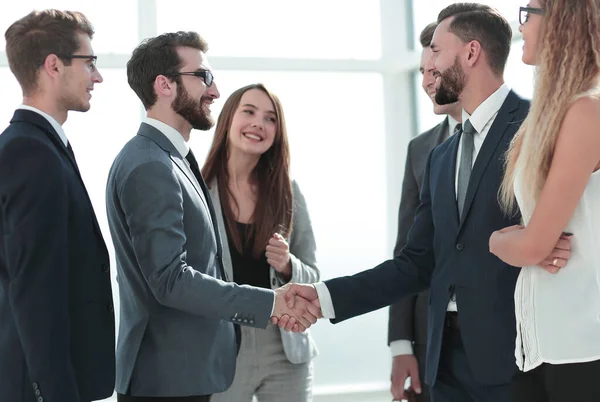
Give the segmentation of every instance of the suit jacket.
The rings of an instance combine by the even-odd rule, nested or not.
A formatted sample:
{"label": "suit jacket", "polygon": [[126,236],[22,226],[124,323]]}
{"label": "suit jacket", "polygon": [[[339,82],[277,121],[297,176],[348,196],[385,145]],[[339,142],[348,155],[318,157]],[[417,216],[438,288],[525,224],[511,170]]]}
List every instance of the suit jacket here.
{"label": "suit jacket", "polygon": [[[448,117],[431,129],[414,138],[409,142],[405,167],[398,221],[398,231],[396,243],[394,250],[394,256],[399,255],[406,242],[409,230],[413,223],[415,213],[420,202],[419,197],[427,158],[432,149],[444,141],[448,134],[449,128]],[[408,340],[420,345],[425,345],[427,338],[427,316],[429,291],[425,290],[417,294],[410,295],[391,305],[389,310],[388,343],[399,340]]]}
{"label": "suit jacket", "polygon": [[0,400],[14,402],[53,401],[76,402],[104,399],[113,394],[115,374],[114,346],[115,342],[114,319],[108,253],[89,198],[75,161],[50,123],[38,113],[27,110],[17,110],[9,126],[0,137]]}
{"label": "suit jacket", "polygon": [[487,135],[473,167],[466,195],[462,219],[458,216],[455,189],[456,159],[460,136],[456,135],[433,150],[427,161],[420,204],[417,210],[414,223],[409,232],[407,245],[398,256],[370,270],[325,282],[331,294],[337,322],[386,306],[409,294],[418,292],[430,286],[426,372],[426,383],[433,387],[437,375],[447,306],[451,296],[455,291],[459,312],[458,318],[467,359],[476,380],[485,385],[507,384],[516,371],[514,355],[515,337],[514,289],[519,270],[504,263],[489,252],[489,238],[493,231],[519,223],[519,216],[509,218],[502,212],[497,199],[498,190],[502,180],[504,156],[512,138],[528,113],[529,103],[510,91]]}
{"label": "suit jacket", "polygon": [[[316,264],[316,244],[308,211],[304,197],[295,181],[293,181],[293,215],[292,232],[288,240],[290,249],[290,259],[292,267],[292,276],[289,282],[298,283],[313,283],[319,280],[320,273]],[[280,329],[284,351],[289,361],[294,364],[305,363],[309,361],[318,354],[314,341],[308,330],[304,332],[294,333]],[[217,181],[213,180],[210,186],[210,194],[214,204],[217,223],[223,246],[223,263],[227,278],[233,280],[233,269],[230,251]],[[270,283],[272,289],[276,289],[288,283],[275,269],[270,267]]]}
{"label": "suit jacket", "polygon": [[214,224],[214,209],[203,180],[197,180],[188,164],[171,143],[160,131],[143,122],[137,135],[126,144],[115,160],[109,174],[106,193],[108,219],[115,248],[121,307],[120,326],[117,347],[117,392],[134,396],[167,397],[205,395],[224,391],[230,386],[235,372],[236,347],[233,323],[265,328],[269,322],[274,298],[273,291],[227,283],[222,264],[221,246]]}

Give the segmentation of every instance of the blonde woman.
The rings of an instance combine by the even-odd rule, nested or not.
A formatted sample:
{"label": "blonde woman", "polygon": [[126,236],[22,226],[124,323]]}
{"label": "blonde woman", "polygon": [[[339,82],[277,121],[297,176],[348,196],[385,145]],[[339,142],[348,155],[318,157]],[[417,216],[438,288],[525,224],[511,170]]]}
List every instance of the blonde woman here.
{"label": "blonde woman", "polygon": [[537,65],[536,88],[529,115],[515,138],[507,155],[506,171],[500,194],[501,202],[507,213],[514,213],[517,207],[521,210],[524,226],[515,226],[493,233],[490,239],[490,251],[512,266],[523,266],[516,286],[515,301],[517,324],[516,359],[521,372],[514,379],[512,393],[513,402],[577,402],[600,401],[600,320],[600,155],[600,0],[531,0],[528,6],[520,9],[520,20],[524,43],[522,60],[527,64]]}

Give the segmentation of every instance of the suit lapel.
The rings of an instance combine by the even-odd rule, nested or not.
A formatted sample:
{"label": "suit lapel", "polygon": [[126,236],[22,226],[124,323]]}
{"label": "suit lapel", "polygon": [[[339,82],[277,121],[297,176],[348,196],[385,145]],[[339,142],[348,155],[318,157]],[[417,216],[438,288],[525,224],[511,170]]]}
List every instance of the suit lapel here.
{"label": "suit lapel", "polygon": [[449,186],[448,193],[452,195],[446,198],[447,207],[449,212],[448,215],[452,221],[454,227],[459,227],[459,219],[456,199],[457,201],[456,188],[455,184],[456,182],[456,169],[458,149],[460,142],[460,138],[462,135],[462,131],[448,140],[451,141],[447,150],[447,154],[446,158],[450,160],[450,164],[451,168],[446,170],[444,174],[445,178],[444,182]]}
{"label": "suit lapel", "polygon": [[27,122],[36,126],[44,132],[59,151],[68,159],[74,170],[80,182],[87,197],[92,213],[92,217],[94,228],[98,236],[103,239],[102,233],[100,228],[86,187],[77,164],[75,160],[56,131],[52,126],[48,120],[39,114],[30,110],[18,109],[10,123],[20,121]]}
{"label": "suit lapel", "polygon": [[448,132],[449,130],[449,126],[448,117],[446,117],[439,126],[435,135],[434,140],[435,141],[433,145],[434,147],[442,143],[447,137]]}
{"label": "suit lapel", "polygon": [[169,154],[170,158],[173,162],[182,172],[192,185],[199,196],[208,212],[210,212],[207,201],[198,181],[186,161],[183,160],[184,156],[180,154],[168,138],[156,128],[146,123],[142,123],[137,134],[143,136],[153,141],[162,149]]}
{"label": "suit lapel", "polygon": [[[515,117],[515,112],[518,108],[519,103],[519,99],[513,91],[510,91],[506,99],[500,109],[484,141],[475,161],[468,184],[463,213],[460,220],[461,224],[461,228],[469,211],[480,183],[483,175],[491,161],[500,142],[509,126],[511,125]],[[456,166],[456,161],[452,170],[455,172]]]}
{"label": "suit lapel", "polygon": [[221,236],[222,251],[222,258],[225,275],[225,279],[228,281],[232,281],[233,275],[233,268],[225,223],[223,216],[217,180],[215,179],[210,184],[209,193],[213,201],[215,216],[215,223]]}

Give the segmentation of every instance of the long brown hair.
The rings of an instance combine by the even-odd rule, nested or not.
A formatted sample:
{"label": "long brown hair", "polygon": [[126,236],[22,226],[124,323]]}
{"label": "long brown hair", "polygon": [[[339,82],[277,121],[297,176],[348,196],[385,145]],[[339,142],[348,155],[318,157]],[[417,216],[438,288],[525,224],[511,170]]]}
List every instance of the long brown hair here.
{"label": "long brown hair", "polygon": [[539,64],[536,75],[535,90],[529,114],[514,138],[507,153],[505,174],[500,191],[500,202],[507,214],[516,211],[516,202],[513,188],[517,163],[523,175],[523,187],[527,204],[531,206],[536,202],[548,175],[559,131],[565,116],[571,104],[595,85],[594,81],[600,70],[600,0],[580,0],[574,1],[540,0],[541,6],[545,11],[538,35],[538,56]]}
{"label": "long brown hair", "polygon": [[292,231],[292,190],[289,172],[290,162],[290,152],[285,121],[281,101],[262,84],[253,84],[241,88],[232,93],[226,101],[218,119],[212,144],[201,172],[209,185],[215,178],[220,190],[220,200],[222,207],[226,226],[233,240],[234,247],[241,253],[244,249],[241,234],[236,224],[237,220],[234,215],[230,200],[236,202],[229,187],[229,175],[227,162],[229,157],[228,138],[233,118],[243,96],[248,90],[256,89],[265,93],[270,99],[275,109],[277,128],[273,144],[266,152],[261,155],[258,162],[251,175],[251,179],[257,186],[257,193],[258,199],[251,220],[253,224],[248,237],[253,243],[244,246],[251,246],[253,258],[257,258],[264,253],[265,248],[272,235],[276,232],[287,238]]}

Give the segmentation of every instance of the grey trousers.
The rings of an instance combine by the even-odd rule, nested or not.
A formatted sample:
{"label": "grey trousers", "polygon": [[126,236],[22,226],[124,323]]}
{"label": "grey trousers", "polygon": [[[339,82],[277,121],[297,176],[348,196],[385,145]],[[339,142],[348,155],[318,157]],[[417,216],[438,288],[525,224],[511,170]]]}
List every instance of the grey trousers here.
{"label": "grey trousers", "polygon": [[241,345],[237,359],[235,376],[231,386],[226,392],[212,395],[211,402],[251,402],[254,395],[259,402],[312,402],[312,394],[313,369],[312,362],[300,364],[291,364],[284,353],[280,332],[276,325],[269,325],[266,330],[246,327],[241,327],[242,332]]}

